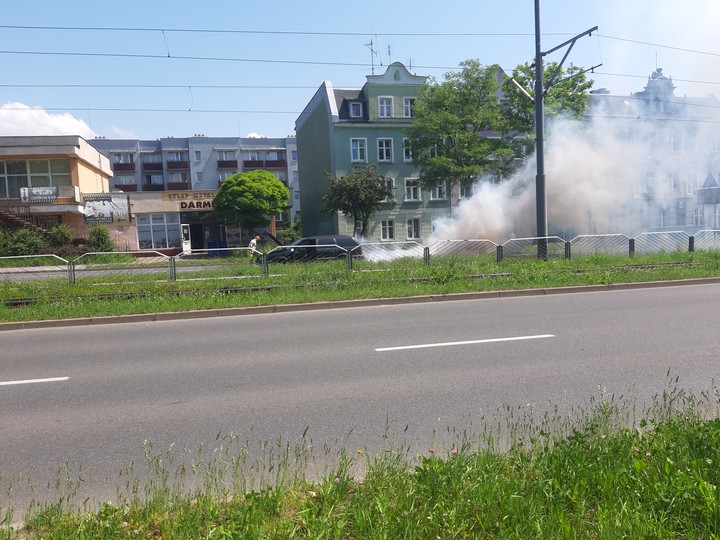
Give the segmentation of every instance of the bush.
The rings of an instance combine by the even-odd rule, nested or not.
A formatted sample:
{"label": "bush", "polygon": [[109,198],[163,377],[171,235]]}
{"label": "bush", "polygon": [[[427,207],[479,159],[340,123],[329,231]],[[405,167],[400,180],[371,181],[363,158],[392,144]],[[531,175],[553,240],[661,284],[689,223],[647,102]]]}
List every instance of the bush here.
{"label": "bush", "polygon": [[108,229],[102,225],[92,225],[87,232],[87,237],[85,241],[85,245],[88,250],[92,252],[111,252],[116,248],[116,244],[111,237]]}
{"label": "bush", "polygon": [[48,246],[47,241],[41,233],[32,229],[26,228],[21,229],[5,231],[0,235],[0,256],[14,256],[35,255],[44,253]]}
{"label": "bush", "polygon": [[63,223],[52,227],[50,230],[50,236],[49,240],[52,247],[65,247],[71,245],[74,237],[74,233],[72,229],[69,225]]}
{"label": "bush", "polygon": [[301,223],[299,219],[295,219],[291,225],[278,231],[276,237],[281,245],[289,245],[300,238],[301,238]]}

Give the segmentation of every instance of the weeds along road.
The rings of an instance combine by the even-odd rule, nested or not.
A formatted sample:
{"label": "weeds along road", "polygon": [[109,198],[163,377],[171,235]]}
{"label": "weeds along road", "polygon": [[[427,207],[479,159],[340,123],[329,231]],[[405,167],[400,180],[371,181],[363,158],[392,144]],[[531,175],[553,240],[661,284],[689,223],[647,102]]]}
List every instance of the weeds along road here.
{"label": "weeds along road", "polygon": [[[220,443],[218,437],[234,432],[241,442],[297,440],[305,431],[321,461],[325,452],[332,462],[340,448],[374,450],[405,441],[415,453],[450,443],[447,428],[476,433],[499,405],[531,405],[539,410],[552,403],[564,410],[598,396],[598,386],[611,393],[637,396],[641,402],[667,387],[669,372],[687,390],[706,389],[720,374],[716,321],[720,308],[720,285],[689,285],[633,290],[320,310],[220,318],[3,331],[0,364],[0,506],[7,503],[7,482],[14,481],[12,504],[21,506],[29,497],[57,499],[57,488],[29,493],[27,477],[39,488],[62,476],[83,477],[76,502],[110,500],[129,477],[120,473],[132,463],[137,475],[146,470],[142,442],[151,439],[154,452],[173,447],[174,465],[193,459],[202,445],[208,454]],[[322,450],[327,442],[333,451]]]}

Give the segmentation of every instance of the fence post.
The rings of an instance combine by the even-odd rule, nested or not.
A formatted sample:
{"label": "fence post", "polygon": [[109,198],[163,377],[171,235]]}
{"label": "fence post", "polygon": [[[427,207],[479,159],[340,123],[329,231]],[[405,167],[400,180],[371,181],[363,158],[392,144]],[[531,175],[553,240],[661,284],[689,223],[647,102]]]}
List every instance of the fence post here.
{"label": "fence post", "polygon": [[353,266],[353,259],[352,252],[347,250],[346,255],[346,265],[348,270],[352,270]]}
{"label": "fence post", "polygon": [[692,253],[695,251],[695,247],[694,236],[690,236],[689,239],[688,250],[691,254]]}
{"label": "fence post", "polygon": [[503,246],[501,245],[497,245],[496,250],[496,262],[501,262],[503,258]]}
{"label": "fence post", "polygon": [[564,244],[565,250],[565,259],[571,260],[571,244],[569,241],[565,241],[565,246]]}
{"label": "fence post", "polygon": [[633,257],[635,253],[635,240],[636,239],[632,238],[630,239],[629,240],[629,257]]}
{"label": "fence post", "polygon": [[75,285],[76,283],[75,270],[75,266],[74,262],[70,261],[67,262],[68,284],[71,285]]}
{"label": "fence post", "polygon": [[426,266],[430,264],[430,249],[427,245],[423,249],[423,259]]}
{"label": "fence post", "polygon": [[176,279],[176,258],[177,257],[173,256],[169,258],[169,280],[171,281],[175,281]]}
{"label": "fence post", "polygon": [[264,277],[268,277],[269,273],[269,271],[267,257],[266,253],[262,253],[260,257],[261,257],[262,270],[262,274]]}

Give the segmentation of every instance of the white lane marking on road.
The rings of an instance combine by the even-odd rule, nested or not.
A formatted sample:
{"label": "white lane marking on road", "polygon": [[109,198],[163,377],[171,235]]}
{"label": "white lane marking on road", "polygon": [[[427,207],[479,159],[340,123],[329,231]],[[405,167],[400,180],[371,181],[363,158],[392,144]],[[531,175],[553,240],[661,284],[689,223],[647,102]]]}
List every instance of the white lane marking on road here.
{"label": "white lane marking on road", "polygon": [[60,382],[69,380],[69,377],[54,377],[52,378],[29,379],[25,380],[5,381],[0,381],[0,386],[18,385],[25,384],[43,383],[50,382]]}
{"label": "white lane marking on road", "polygon": [[542,335],[520,336],[515,337],[499,338],[451,342],[436,343],[412,345],[381,348],[376,348],[375,351],[380,352],[415,349],[425,348],[442,347],[462,345],[491,343],[502,342],[526,340],[551,338],[556,336],[551,334],[544,334]]}

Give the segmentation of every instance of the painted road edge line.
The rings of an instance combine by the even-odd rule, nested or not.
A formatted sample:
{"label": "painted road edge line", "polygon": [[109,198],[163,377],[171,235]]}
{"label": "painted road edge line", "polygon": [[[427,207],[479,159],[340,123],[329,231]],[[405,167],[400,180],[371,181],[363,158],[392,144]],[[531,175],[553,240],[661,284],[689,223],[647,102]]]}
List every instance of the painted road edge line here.
{"label": "painted road edge line", "polygon": [[52,382],[60,382],[69,380],[69,377],[54,377],[52,378],[29,379],[25,380],[5,381],[0,381],[0,386],[20,385],[25,384],[43,383]]}
{"label": "painted road edge line", "polygon": [[497,338],[463,341],[412,345],[392,347],[378,348],[375,349],[376,352],[382,352],[415,349],[454,346],[461,345],[490,343],[514,341],[551,338],[556,336],[552,334],[545,334],[541,335],[521,336],[514,337]]}

